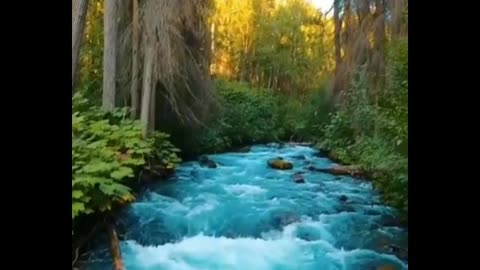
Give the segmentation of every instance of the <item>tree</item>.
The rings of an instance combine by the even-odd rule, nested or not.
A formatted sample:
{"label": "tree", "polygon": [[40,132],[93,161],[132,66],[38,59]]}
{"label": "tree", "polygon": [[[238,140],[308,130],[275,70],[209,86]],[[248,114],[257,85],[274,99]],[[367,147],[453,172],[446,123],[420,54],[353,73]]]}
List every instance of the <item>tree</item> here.
{"label": "tree", "polygon": [[131,91],[130,89],[131,95],[131,115],[133,118],[137,118],[138,108],[140,104],[138,83],[139,79],[138,57],[139,37],[139,11],[138,0],[132,0],[133,3],[132,8],[132,72]]}
{"label": "tree", "polygon": [[117,0],[105,0],[104,13],[104,43],[103,66],[103,83],[102,106],[105,110],[111,110],[115,107],[116,81],[117,38],[118,33],[117,10],[118,5]]}
{"label": "tree", "polygon": [[375,27],[374,31],[375,33],[375,37],[373,54],[373,72],[375,76],[374,81],[376,85],[376,91],[384,87],[385,65],[385,44],[386,40],[385,33],[385,0],[375,0],[375,12],[374,17]]}
{"label": "tree", "polygon": [[80,56],[80,50],[86,22],[86,15],[87,13],[89,0],[73,0],[72,3],[72,92],[73,94],[76,80],[77,68]]}
{"label": "tree", "polygon": [[342,28],[342,22],[340,18],[340,1],[342,0],[334,0],[334,33],[335,53],[335,65],[336,73],[337,73],[341,64],[341,44],[340,35]]}
{"label": "tree", "polygon": [[143,80],[143,88],[142,92],[143,92],[142,98],[140,119],[143,125],[143,136],[147,136],[149,129],[151,125],[150,120],[151,122],[150,114],[151,116],[152,95],[153,75],[153,67],[154,63],[155,51],[153,47],[150,42],[145,39],[144,44],[144,64],[143,73],[144,71]]}

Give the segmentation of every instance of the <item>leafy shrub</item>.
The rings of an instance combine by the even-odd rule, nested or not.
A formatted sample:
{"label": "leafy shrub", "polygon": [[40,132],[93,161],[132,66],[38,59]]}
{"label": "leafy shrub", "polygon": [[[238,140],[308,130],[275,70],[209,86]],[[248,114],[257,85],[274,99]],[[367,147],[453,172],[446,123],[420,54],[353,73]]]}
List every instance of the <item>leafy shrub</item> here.
{"label": "leafy shrub", "polygon": [[197,153],[206,152],[216,152],[223,151],[235,146],[259,142],[277,141],[284,136],[285,132],[278,107],[279,99],[269,90],[252,88],[243,83],[218,80],[216,83],[217,94],[222,107],[217,115],[215,115],[211,122],[194,137]]}
{"label": "leafy shrub", "polygon": [[168,134],[156,133],[146,139],[142,137],[140,123],[127,117],[128,108],[118,109],[112,112],[106,112],[95,106],[90,105],[88,101],[78,94],[73,98],[72,156],[72,220],[83,214],[90,214],[98,211],[102,212],[110,210],[115,203],[127,203],[135,199],[129,184],[137,172],[153,159],[158,160],[161,167],[167,169],[171,169],[180,161],[176,154],[179,150],[174,147],[168,140]]}
{"label": "leafy shrub", "polygon": [[333,109],[332,104],[327,87],[327,81],[323,80],[321,84],[318,85],[316,89],[312,89],[306,92],[305,95],[295,96],[277,95],[277,99],[279,100],[277,108],[277,114],[279,118],[279,126],[277,127],[281,132],[283,140],[306,141],[311,141],[318,137],[324,125],[329,119],[329,114]]}
{"label": "leafy shrub", "polygon": [[339,159],[347,163],[361,164],[371,174],[374,186],[383,194],[384,201],[400,210],[404,217],[408,222],[408,45],[407,41],[397,43],[389,48],[386,86],[378,95],[376,100],[372,98],[364,73],[361,72],[350,91],[346,92],[341,105],[337,107],[335,112],[331,113],[329,122],[325,125],[317,138],[320,147],[333,150]]}

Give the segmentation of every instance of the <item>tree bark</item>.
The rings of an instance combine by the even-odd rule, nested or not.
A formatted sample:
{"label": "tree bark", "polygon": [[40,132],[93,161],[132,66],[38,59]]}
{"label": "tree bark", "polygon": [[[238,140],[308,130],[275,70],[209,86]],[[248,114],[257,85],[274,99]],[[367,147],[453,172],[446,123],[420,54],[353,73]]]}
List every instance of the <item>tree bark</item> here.
{"label": "tree bark", "polygon": [[133,4],[132,29],[132,71],[131,94],[131,117],[135,120],[138,116],[138,107],[140,104],[140,95],[138,85],[139,72],[138,63],[138,58],[139,36],[139,15],[138,0],[132,0]]}
{"label": "tree bark", "polygon": [[375,81],[377,90],[382,89],[384,85],[385,65],[385,44],[386,40],[385,33],[385,0],[375,0],[375,34],[374,51],[376,55],[375,68],[374,72],[375,76]]}
{"label": "tree bark", "polygon": [[114,226],[109,224],[107,226],[110,239],[110,249],[113,261],[113,266],[114,270],[125,270],[121,254],[121,250],[120,249],[118,236],[114,227]]}
{"label": "tree bark", "polygon": [[145,48],[143,76],[143,91],[140,119],[143,125],[143,131],[142,133],[145,138],[148,134],[148,132],[150,121],[150,112],[151,102],[152,86],[153,66],[154,48],[145,41]]}
{"label": "tree bark", "polygon": [[403,27],[402,18],[402,13],[405,9],[405,7],[404,0],[391,0],[390,2],[389,0],[390,6],[390,10],[392,15],[391,21],[392,35],[392,39],[395,40],[399,38],[402,34],[402,25]]}
{"label": "tree bark", "polygon": [[105,0],[104,13],[104,42],[103,65],[103,84],[102,107],[106,110],[113,110],[115,106],[116,82],[116,75],[117,37],[118,33],[117,10],[118,5],[117,0]]}
{"label": "tree bark", "polygon": [[153,84],[151,87],[151,96],[150,107],[149,126],[149,132],[153,132],[155,130],[155,126],[156,116],[155,118],[156,110],[156,85],[155,81],[156,81],[153,77]]}
{"label": "tree bark", "polygon": [[334,34],[335,54],[335,67],[336,73],[338,73],[339,67],[341,64],[341,44],[340,35],[342,27],[342,23],[339,16],[340,12],[340,0],[334,0]]}
{"label": "tree bark", "polygon": [[336,175],[355,176],[359,177],[364,175],[363,171],[362,171],[360,166],[356,165],[334,165],[334,166],[327,168],[317,168],[313,166],[309,166],[308,169],[312,171],[321,172]]}
{"label": "tree bark", "polygon": [[72,95],[74,91],[76,80],[77,69],[80,55],[80,51],[84,32],[86,21],[86,15],[88,10],[88,6],[89,0],[73,0],[72,3]]}
{"label": "tree bark", "polygon": [[352,46],[353,36],[352,14],[351,1],[349,0],[343,0],[344,4],[344,12],[343,19],[345,23],[344,37],[344,41],[343,42],[346,47],[345,50],[349,50]]}

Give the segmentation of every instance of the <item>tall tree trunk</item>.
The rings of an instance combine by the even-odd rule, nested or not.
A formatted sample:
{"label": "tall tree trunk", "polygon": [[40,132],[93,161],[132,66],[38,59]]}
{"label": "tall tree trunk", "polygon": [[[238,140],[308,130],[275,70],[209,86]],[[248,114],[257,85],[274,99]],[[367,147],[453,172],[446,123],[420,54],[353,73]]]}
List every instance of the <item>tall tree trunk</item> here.
{"label": "tall tree trunk", "polygon": [[375,34],[374,51],[376,56],[374,74],[376,75],[375,82],[377,86],[376,88],[380,89],[384,87],[385,64],[385,40],[386,42],[385,33],[385,0],[375,0]]}
{"label": "tall tree trunk", "polygon": [[359,28],[355,37],[352,41],[357,43],[355,53],[356,53],[354,63],[355,61],[355,68],[360,66],[365,65],[369,68],[370,58],[370,50],[368,37],[371,30],[370,0],[361,0],[359,4],[358,12],[358,16]]}
{"label": "tall tree trunk", "polygon": [[133,4],[133,8],[132,9],[133,13],[132,20],[132,70],[131,95],[131,115],[135,120],[138,116],[138,107],[140,104],[139,90],[138,83],[139,76],[138,59],[139,35],[139,13],[138,0],[132,0]]}
{"label": "tall tree trunk", "polygon": [[391,19],[392,39],[396,39],[401,36],[402,32],[402,13],[405,9],[404,0],[390,0],[389,3],[390,3]]}
{"label": "tall tree trunk", "polygon": [[336,73],[338,72],[340,64],[341,64],[341,44],[340,35],[342,27],[342,22],[339,15],[340,13],[340,1],[342,0],[334,0],[334,34],[335,54],[335,67]]}
{"label": "tall tree trunk", "polygon": [[342,50],[342,42],[341,38],[342,26],[342,20],[340,17],[341,8],[341,4],[342,0],[334,0],[334,35],[335,57],[335,75],[332,88],[334,97],[336,102],[337,102],[340,95],[339,94],[342,90],[343,73],[342,70],[344,69],[343,64],[341,52]]}
{"label": "tall tree trunk", "polygon": [[[375,34],[374,43],[374,54],[373,65],[372,69],[374,76],[373,87],[374,85],[374,103],[378,111],[379,102],[379,98],[380,92],[384,88],[385,82],[385,40],[386,42],[385,33],[385,0],[375,0],[374,27]],[[376,139],[379,134],[378,125],[378,121],[374,121],[374,136]]]}
{"label": "tall tree trunk", "polygon": [[152,88],[153,82],[152,84],[153,70],[154,50],[152,46],[148,42],[144,42],[145,46],[144,58],[143,81],[143,91],[140,119],[143,125],[143,136],[145,137],[147,136],[150,123],[150,112],[152,93]]}
{"label": "tall tree trunk", "polygon": [[118,32],[117,11],[117,0],[105,0],[104,13],[104,43],[103,66],[103,84],[102,107],[106,110],[112,110],[115,106],[116,76],[117,36]]}
{"label": "tall tree trunk", "polygon": [[75,86],[77,70],[80,54],[80,50],[83,36],[86,22],[86,15],[88,10],[88,6],[89,0],[73,0],[72,3],[72,93],[73,95]]}
{"label": "tall tree trunk", "polygon": [[343,0],[344,4],[344,12],[343,19],[345,23],[344,38],[344,46],[345,46],[349,47],[344,49],[349,50],[351,47],[351,43],[354,39],[352,35],[353,35],[352,15],[351,2],[350,0]]}
{"label": "tall tree trunk", "polygon": [[148,126],[149,132],[153,132],[155,130],[155,126],[156,116],[155,118],[156,112],[156,87],[155,78],[152,78],[153,83],[151,91],[150,111],[149,120],[149,128]]}

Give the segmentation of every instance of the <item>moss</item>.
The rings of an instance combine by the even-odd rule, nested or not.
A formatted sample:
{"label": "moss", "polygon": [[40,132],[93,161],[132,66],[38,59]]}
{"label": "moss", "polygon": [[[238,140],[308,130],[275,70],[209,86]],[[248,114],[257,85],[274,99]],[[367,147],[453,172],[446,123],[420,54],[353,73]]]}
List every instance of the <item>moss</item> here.
{"label": "moss", "polygon": [[293,164],[290,162],[279,159],[272,159],[274,160],[269,160],[268,165],[272,168],[282,170],[289,170],[293,168]]}

